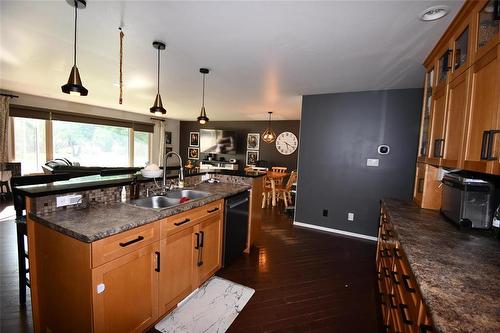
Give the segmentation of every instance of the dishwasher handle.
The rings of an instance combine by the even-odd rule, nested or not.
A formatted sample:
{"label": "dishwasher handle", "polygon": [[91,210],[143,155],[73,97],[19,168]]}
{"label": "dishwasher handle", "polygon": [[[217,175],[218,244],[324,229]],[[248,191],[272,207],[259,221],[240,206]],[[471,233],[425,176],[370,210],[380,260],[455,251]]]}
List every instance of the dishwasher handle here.
{"label": "dishwasher handle", "polygon": [[231,209],[245,203],[249,201],[248,197],[247,197],[242,200],[238,201],[234,203],[229,204],[228,207],[230,209]]}

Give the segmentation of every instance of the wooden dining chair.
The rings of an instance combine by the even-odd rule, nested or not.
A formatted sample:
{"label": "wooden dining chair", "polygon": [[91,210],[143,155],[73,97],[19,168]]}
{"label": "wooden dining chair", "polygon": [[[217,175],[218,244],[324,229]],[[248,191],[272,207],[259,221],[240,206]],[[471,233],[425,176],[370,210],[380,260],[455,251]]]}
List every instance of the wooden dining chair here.
{"label": "wooden dining chair", "polygon": [[[286,173],[287,171],[287,167],[272,167],[271,171],[273,172],[280,173]],[[279,178],[281,179],[275,179],[275,182],[276,186],[280,186],[283,185],[283,178]]]}
{"label": "wooden dining chair", "polygon": [[262,195],[262,208],[265,208],[270,205],[272,199],[273,193],[276,193],[275,183],[272,178],[265,176],[264,179],[264,185]]}
{"label": "wooden dining chair", "polygon": [[286,185],[282,186],[276,186],[275,191],[276,189],[277,202],[279,202],[282,198],[284,203],[285,207],[288,207],[288,201],[291,205],[292,204],[291,191],[293,185],[297,180],[297,173],[296,171],[292,171],[290,175]]}

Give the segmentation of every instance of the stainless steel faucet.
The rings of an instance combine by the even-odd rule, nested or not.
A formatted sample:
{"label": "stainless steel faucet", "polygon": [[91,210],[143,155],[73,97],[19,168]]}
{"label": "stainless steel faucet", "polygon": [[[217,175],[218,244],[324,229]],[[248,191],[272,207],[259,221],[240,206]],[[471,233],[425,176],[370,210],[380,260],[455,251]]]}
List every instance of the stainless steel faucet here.
{"label": "stainless steel faucet", "polygon": [[165,190],[166,186],[166,181],[167,165],[167,161],[169,156],[172,155],[177,156],[178,160],[179,160],[180,168],[179,177],[179,181],[184,181],[183,164],[181,156],[177,153],[172,151],[164,155],[164,160],[163,167],[164,165],[163,180],[163,187]]}

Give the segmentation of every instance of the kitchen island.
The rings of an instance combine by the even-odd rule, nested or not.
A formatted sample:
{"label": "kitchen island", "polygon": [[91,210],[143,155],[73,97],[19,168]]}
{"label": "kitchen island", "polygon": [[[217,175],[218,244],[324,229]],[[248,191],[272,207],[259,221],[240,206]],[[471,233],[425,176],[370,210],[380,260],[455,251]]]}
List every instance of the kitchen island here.
{"label": "kitchen island", "polygon": [[[224,199],[238,193],[253,189],[249,184],[222,183],[201,183],[189,188],[193,191],[206,192],[206,196],[162,209],[137,207],[128,201],[120,202],[115,195],[116,189],[108,194],[107,189],[99,188],[82,192],[86,200],[75,207],[51,209],[51,203],[57,194],[35,190],[37,196],[27,197],[27,216],[32,304],[35,332],[121,332],[144,331],[170,312],[179,302],[212,276],[221,267],[222,253],[222,237],[224,218]],[[102,198],[97,195],[110,195],[112,200]]]}
{"label": "kitchen island", "polygon": [[460,230],[447,220],[438,212],[419,208],[411,202],[386,199],[381,202],[381,226],[379,230],[379,237],[377,257],[378,280],[384,319],[384,324],[392,329],[414,332],[500,332],[500,285],[497,280],[500,275],[500,243],[486,232]]}

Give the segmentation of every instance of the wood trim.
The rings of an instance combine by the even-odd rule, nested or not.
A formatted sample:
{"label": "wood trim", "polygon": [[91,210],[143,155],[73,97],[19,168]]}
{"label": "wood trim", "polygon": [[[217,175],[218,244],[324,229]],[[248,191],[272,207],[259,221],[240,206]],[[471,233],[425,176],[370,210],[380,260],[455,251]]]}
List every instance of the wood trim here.
{"label": "wood trim", "polygon": [[438,57],[439,50],[443,48],[443,45],[447,44],[450,40],[459,26],[463,24],[463,21],[467,19],[471,12],[475,8],[476,1],[468,0],[464,4],[446,30],[427,57],[423,63],[426,68],[430,67],[434,59]]}

